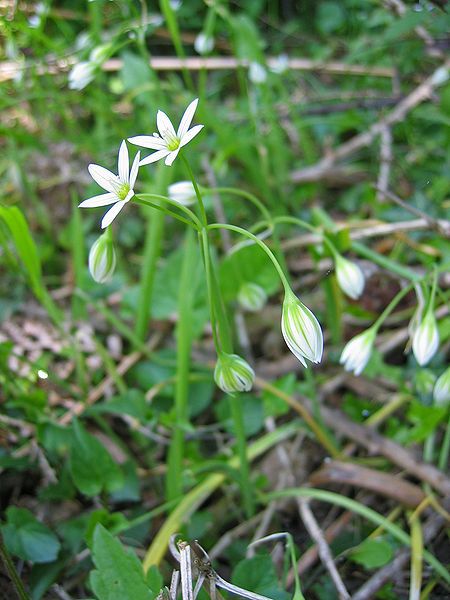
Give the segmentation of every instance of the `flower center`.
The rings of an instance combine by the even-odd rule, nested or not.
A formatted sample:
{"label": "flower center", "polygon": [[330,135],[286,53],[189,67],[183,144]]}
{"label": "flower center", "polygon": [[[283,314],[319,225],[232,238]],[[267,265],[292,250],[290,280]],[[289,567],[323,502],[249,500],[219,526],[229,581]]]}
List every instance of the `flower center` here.
{"label": "flower center", "polygon": [[167,148],[168,150],[173,151],[177,150],[180,144],[180,142],[179,138],[175,137],[171,137],[167,139]]}
{"label": "flower center", "polygon": [[117,195],[120,200],[123,201],[126,197],[130,190],[130,187],[128,183],[125,183],[121,184],[117,192]]}

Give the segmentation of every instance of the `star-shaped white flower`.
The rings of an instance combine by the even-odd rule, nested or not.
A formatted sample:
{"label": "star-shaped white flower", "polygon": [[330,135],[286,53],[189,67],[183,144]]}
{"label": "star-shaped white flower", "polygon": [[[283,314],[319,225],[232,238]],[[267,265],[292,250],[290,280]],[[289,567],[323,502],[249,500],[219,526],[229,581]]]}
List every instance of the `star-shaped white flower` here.
{"label": "star-shaped white flower", "polygon": [[159,132],[152,135],[142,135],[131,137],[128,141],[133,144],[157,151],[145,158],[140,162],[140,166],[146,165],[157,161],[164,158],[166,166],[171,166],[178,154],[181,148],[191,141],[202,129],[204,125],[196,125],[189,130],[198,104],[198,99],[194,99],[189,105],[185,111],[176,132],[169,118],[163,111],[159,110],[157,114],[157,127]]}
{"label": "star-shaped white flower", "polygon": [[95,164],[90,164],[88,167],[89,173],[99,186],[108,192],[87,199],[80,203],[78,207],[89,208],[94,208],[104,206],[113,205],[105,214],[101,223],[101,227],[105,228],[110,225],[115,218],[134,195],[134,186],[138,173],[140,157],[140,151],[136,154],[130,171],[128,150],[125,140],[123,140],[120,147],[118,157],[118,175],[114,174],[105,168]]}

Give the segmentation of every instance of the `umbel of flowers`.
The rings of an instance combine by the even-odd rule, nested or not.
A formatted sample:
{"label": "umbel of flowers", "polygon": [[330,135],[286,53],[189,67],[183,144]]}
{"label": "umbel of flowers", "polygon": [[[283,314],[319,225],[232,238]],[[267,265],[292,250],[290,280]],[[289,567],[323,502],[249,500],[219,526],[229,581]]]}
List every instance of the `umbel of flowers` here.
{"label": "umbel of flowers", "polygon": [[[96,281],[103,283],[111,278],[116,262],[110,225],[130,201],[140,198],[135,191],[139,167],[163,160],[167,166],[171,166],[182,150],[202,129],[203,125],[191,126],[198,103],[196,98],[186,109],[176,131],[169,118],[163,111],[159,110],[156,119],[158,132],[151,135],[138,135],[129,138],[129,143],[155,151],[141,160],[140,151],[136,154],[130,167],[129,153],[125,140],[120,144],[116,174],[97,164],[90,164],[88,169],[92,177],[106,192],[84,200],[79,206],[83,208],[110,207],[102,218],[101,227],[108,229],[95,243],[91,250],[89,263],[92,276]],[[264,243],[255,238],[263,250],[267,252],[281,276],[285,290],[285,297],[282,314],[281,330],[288,347],[303,365],[307,366],[306,360],[316,363],[321,361],[323,350],[323,337],[321,328],[315,316],[293,293],[275,257]],[[254,373],[249,364],[230,349],[220,335],[221,327],[220,319],[224,318],[217,309],[217,304],[222,301],[217,298],[217,289],[208,286],[211,319],[218,358],[214,374],[216,384],[226,393],[249,391],[253,385]],[[182,181],[169,186],[168,197],[158,197],[168,203],[177,205],[191,220],[187,222],[198,230],[204,243],[202,248],[208,282],[211,278],[210,270],[214,268],[209,251],[208,231],[212,227],[233,227],[226,224],[208,225],[202,199],[196,181]],[[266,301],[265,290],[250,282],[243,285],[239,294],[239,301],[248,311],[260,310]],[[200,219],[187,206],[198,203]],[[244,235],[253,236],[243,229],[237,228]],[[189,175],[193,174],[188,166]]]}

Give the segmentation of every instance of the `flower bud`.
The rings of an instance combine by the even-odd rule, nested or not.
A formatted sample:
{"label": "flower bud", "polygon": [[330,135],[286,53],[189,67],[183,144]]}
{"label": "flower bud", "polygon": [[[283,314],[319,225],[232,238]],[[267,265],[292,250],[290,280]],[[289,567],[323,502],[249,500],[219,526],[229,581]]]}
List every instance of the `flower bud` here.
{"label": "flower bud", "polygon": [[343,364],[346,371],[353,371],[355,375],[360,375],[370,359],[376,334],[375,329],[370,328],[351,339],[344,348],[340,358],[340,364]]}
{"label": "flower bud", "polygon": [[323,336],[320,324],[314,315],[292,292],[288,292],[285,296],[282,313],[281,325],[282,333],[286,343],[291,351],[306,368],[307,366],[305,359],[318,364],[321,360],[323,352]]}
{"label": "flower bud", "polygon": [[92,246],[89,253],[89,270],[94,280],[99,283],[103,283],[107,282],[112,278],[116,265],[116,256],[110,232],[108,230],[97,239]]}
{"label": "flower bud", "polygon": [[338,253],[335,258],[335,263],[336,275],[339,286],[346,295],[353,299],[357,299],[362,293],[365,281],[364,276],[359,266],[353,262],[343,257]]}
{"label": "flower bud", "polygon": [[169,185],[168,190],[168,197],[173,200],[185,206],[190,205],[194,203],[196,199],[196,195],[194,187],[191,181],[181,181]]}
{"label": "flower bud", "polygon": [[209,53],[213,50],[214,46],[214,38],[210,35],[204,32],[200,32],[196,37],[194,43],[194,47],[197,53],[201,55],[204,55]]}
{"label": "flower bud", "polygon": [[245,310],[252,312],[256,312],[262,309],[267,300],[267,296],[265,290],[260,286],[254,283],[248,282],[242,285],[238,294],[238,301]]}
{"label": "flower bud", "polygon": [[249,78],[251,82],[257,84],[261,84],[265,82],[267,78],[267,73],[265,67],[261,64],[255,61],[250,63],[248,72]]}
{"label": "flower bud", "polygon": [[96,66],[93,62],[82,61],[75,64],[71,70],[68,77],[69,83],[69,88],[76,90],[82,90],[94,79]]}
{"label": "flower bud", "polygon": [[450,403],[450,367],[448,367],[440,376],[437,380],[434,387],[433,394],[433,398],[436,405],[441,406],[445,406]]}
{"label": "flower bud", "polygon": [[426,365],[437,351],[439,344],[439,335],[436,320],[431,306],[427,311],[424,317],[415,329],[413,336],[412,347],[414,355],[419,365],[422,366]]}
{"label": "flower bud", "polygon": [[236,354],[220,353],[214,371],[214,379],[218,387],[226,393],[249,391],[252,387],[255,375],[253,370],[245,360]]}

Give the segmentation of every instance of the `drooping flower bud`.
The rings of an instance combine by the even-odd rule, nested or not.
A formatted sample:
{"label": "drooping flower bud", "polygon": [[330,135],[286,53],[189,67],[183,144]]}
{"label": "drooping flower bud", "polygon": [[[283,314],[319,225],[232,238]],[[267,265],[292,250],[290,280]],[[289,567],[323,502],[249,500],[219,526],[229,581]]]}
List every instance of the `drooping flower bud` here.
{"label": "drooping flower bud", "polygon": [[314,363],[320,363],[323,352],[323,336],[321,326],[312,312],[295,296],[293,292],[290,291],[286,293],[283,305],[281,324],[282,333],[286,343],[291,351],[306,368],[307,366],[305,359],[307,359]]}
{"label": "drooping flower bud", "polygon": [[255,375],[254,371],[244,359],[236,354],[220,353],[214,371],[214,379],[218,387],[226,393],[249,391],[252,387]]}
{"label": "drooping flower bud", "polygon": [[196,37],[194,43],[194,47],[197,53],[201,55],[209,54],[213,50],[214,46],[214,38],[210,35],[204,32],[200,32]]}
{"label": "drooping flower bud", "polygon": [[196,195],[194,187],[191,181],[179,181],[168,186],[168,197],[173,200],[185,206],[188,206],[192,204],[196,201]]}
{"label": "drooping flower bud", "polygon": [[95,73],[96,67],[95,63],[88,61],[82,61],[75,64],[72,68],[70,72],[68,77],[69,83],[69,88],[76,90],[81,90],[85,88],[95,77]]}
{"label": "drooping flower bud", "polygon": [[254,61],[250,63],[248,72],[249,78],[251,82],[256,84],[260,84],[264,83],[267,79],[267,72],[264,66],[258,62]]}
{"label": "drooping flower bud", "polygon": [[364,276],[359,266],[353,262],[345,258],[339,254],[336,254],[335,259],[335,263],[336,275],[339,286],[346,295],[353,299],[359,298],[364,288],[365,281]]}
{"label": "drooping flower bud", "polygon": [[238,300],[241,306],[247,311],[254,312],[261,310],[267,301],[267,295],[264,289],[260,286],[251,282],[246,282],[241,287],[238,294]]}
{"label": "drooping flower bud", "polygon": [[344,348],[340,358],[340,364],[343,364],[346,371],[353,371],[355,375],[360,375],[370,359],[376,334],[375,329],[370,328],[351,339]]}
{"label": "drooping flower bud", "polygon": [[110,231],[107,230],[95,241],[90,250],[89,255],[89,270],[94,280],[99,283],[103,283],[107,282],[112,278],[116,265],[116,256]]}
{"label": "drooping flower bud", "polygon": [[437,380],[434,387],[433,394],[433,398],[436,405],[441,406],[445,406],[450,403],[450,367],[448,367],[440,376]]}
{"label": "drooping flower bud", "polygon": [[413,353],[419,365],[422,366],[426,365],[431,359],[437,351],[439,344],[439,334],[435,317],[431,305],[425,315],[419,324],[415,329],[412,344]]}

